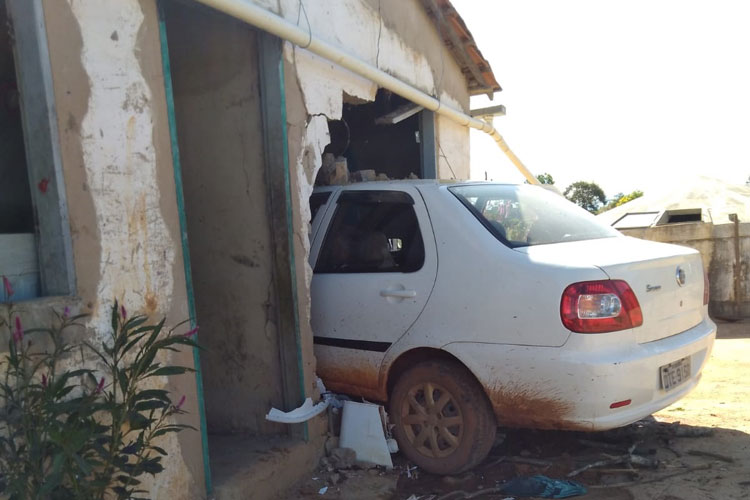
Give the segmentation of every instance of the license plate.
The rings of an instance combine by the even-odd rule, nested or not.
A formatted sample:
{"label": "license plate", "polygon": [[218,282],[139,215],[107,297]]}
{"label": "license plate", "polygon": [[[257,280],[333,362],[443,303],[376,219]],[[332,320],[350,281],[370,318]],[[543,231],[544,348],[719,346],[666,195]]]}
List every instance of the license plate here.
{"label": "license plate", "polygon": [[686,357],[676,361],[660,367],[660,374],[662,387],[666,392],[686,381],[691,377],[691,357]]}

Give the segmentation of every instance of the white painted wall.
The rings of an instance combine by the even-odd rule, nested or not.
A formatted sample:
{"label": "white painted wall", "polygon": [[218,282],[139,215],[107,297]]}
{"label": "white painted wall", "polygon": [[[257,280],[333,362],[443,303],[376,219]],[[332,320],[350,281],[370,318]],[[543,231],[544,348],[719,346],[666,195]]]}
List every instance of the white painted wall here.
{"label": "white painted wall", "polygon": [[[161,209],[154,138],[154,99],[139,62],[139,36],[144,26],[144,13],[138,0],[119,0],[115,3],[98,0],[67,0],[79,27],[82,41],[81,62],[88,76],[90,87],[87,112],[81,124],[80,134],[87,182],[94,204],[101,248],[99,267],[100,277],[92,314],[87,325],[101,340],[109,339],[111,302],[115,297],[132,313],[145,308],[151,314],[162,315],[169,311],[174,291],[174,266],[178,242],[172,238]],[[158,444],[170,452],[162,461],[166,471],[155,478],[142,478],[151,498],[191,498],[198,487],[183,458],[180,442],[175,434],[168,434]],[[153,387],[165,387],[166,377],[152,380]]]}
{"label": "white painted wall", "polygon": [[175,243],[170,236],[160,210],[156,173],[157,169],[153,137],[152,93],[143,77],[137,56],[137,38],[144,19],[138,0],[119,0],[117,5],[97,0],[68,0],[79,26],[83,42],[82,63],[91,83],[88,110],[81,125],[81,133],[84,161],[89,186],[95,205],[101,245],[100,279],[94,311],[88,325],[100,334],[108,333],[109,305],[114,297],[126,306],[140,307],[147,302],[158,304],[161,311],[168,310],[173,288],[172,268],[175,256]]}

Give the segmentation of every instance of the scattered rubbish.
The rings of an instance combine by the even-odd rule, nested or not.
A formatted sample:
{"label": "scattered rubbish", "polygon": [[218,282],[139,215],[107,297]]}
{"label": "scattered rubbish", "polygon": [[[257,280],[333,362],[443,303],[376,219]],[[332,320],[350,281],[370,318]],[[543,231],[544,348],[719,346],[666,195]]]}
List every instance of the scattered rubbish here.
{"label": "scattered rubbish", "polygon": [[357,460],[384,466],[390,469],[393,465],[383,427],[379,406],[374,404],[345,401],[343,409],[339,443],[342,448],[350,448],[355,451]]}
{"label": "scattered rubbish", "polygon": [[311,398],[307,398],[302,406],[288,412],[284,412],[273,407],[266,416],[266,420],[281,423],[291,424],[304,422],[318,415],[327,409],[329,405],[329,401],[325,400],[314,405]]}
{"label": "scattered rubbish", "polygon": [[550,467],[552,464],[552,462],[546,460],[534,459],[532,458],[511,456],[511,457],[506,456],[502,456],[485,465],[483,468],[489,469],[501,463],[509,463],[524,464],[542,467]]}
{"label": "scattered rubbish", "polygon": [[319,377],[316,382],[319,389],[324,399],[317,404],[313,404],[312,399],[308,397],[301,406],[288,412],[284,412],[275,408],[271,409],[265,418],[270,421],[288,424],[302,423],[320,414],[327,409],[334,397],[331,393],[326,392],[323,383]]}
{"label": "scattered rubbish", "polygon": [[734,463],[734,458],[728,456],[710,452],[703,451],[699,450],[691,449],[687,453],[694,456],[701,456],[705,457],[712,458],[729,463]]}
{"label": "scattered rubbish", "polygon": [[416,472],[418,468],[416,467],[418,466],[409,466],[408,463],[405,470],[408,479],[416,479],[417,475]]}
{"label": "scattered rubbish", "polygon": [[318,492],[319,495],[323,495],[327,492],[328,488],[328,486],[323,486],[325,487],[320,488]]}
{"label": "scattered rubbish", "polygon": [[691,427],[681,426],[679,422],[674,422],[676,423],[670,425],[670,427],[675,427],[672,429],[672,434],[677,437],[705,437],[710,436],[714,434],[714,429],[709,428],[705,427]]}
{"label": "scattered rubbish", "polygon": [[618,483],[588,486],[591,489],[621,488],[656,482],[684,474],[702,470],[711,469],[713,464],[704,464],[692,467],[687,467],[679,471],[669,473],[651,477],[647,479]]}
{"label": "scattered rubbish", "polygon": [[475,492],[471,493],[464,491],[460,490],[451,492],[445,495],[439,497],[435,500],[465,500],[479,498],[479,497],[498,493],[502,493],[502,488],[489,488],[485,489],[481,489]]}
{"label": "scattered rubbish", "polygon": [[569,473],[566,477],[573,477],[587,470],[598,467],[622,464],[635,465],[650,468],[657,468],[659,465],[659,461],[653,458],[649,458],[634,454],[634,451],[637,445],[637,443],[630,447],[627,454],[613,457],[606,455],[609,458],[602,460],[596,461],[574,470]]}
{"label": "scattered rubbish", "polygon": [[583,485],[577,482],[569,480],[552,479],[543,475],[536,475],[529,477],[521,477],[513,479],[500,488],[502,493],[525,497],[536,497],[562,499],[586,494],[587,490]]}
{"label": "scattered rubbish", "polygon": [[399,450],[398,444],[396,440],[392,438],[388,438],[386,441],[387,443],[388,449],[391,454],[396,454]]}

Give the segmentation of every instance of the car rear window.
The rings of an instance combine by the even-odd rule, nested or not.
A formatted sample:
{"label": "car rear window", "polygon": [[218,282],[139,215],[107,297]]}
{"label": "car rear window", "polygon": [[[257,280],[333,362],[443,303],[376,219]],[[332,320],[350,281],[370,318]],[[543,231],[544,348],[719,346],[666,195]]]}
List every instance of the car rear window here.
{"label": "car rear window", "polygon": [[486,228],[502,242],[512,248],[619,236],[616,230],[600,222],[591,214],[557,194],[537,186],[515,185],[476,184],[450,187],[449,189],[480,221]]}

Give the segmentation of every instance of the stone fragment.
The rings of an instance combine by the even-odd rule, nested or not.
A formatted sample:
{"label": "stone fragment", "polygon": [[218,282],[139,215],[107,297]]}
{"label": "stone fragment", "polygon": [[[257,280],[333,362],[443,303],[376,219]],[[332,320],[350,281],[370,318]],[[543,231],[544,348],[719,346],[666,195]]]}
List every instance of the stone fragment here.
{"label": "stone fragment", "polygon": [[351,180],[354,182],[367,182],[376,180],[376,175],[375,170],[371,169],[367,169],[363,170],[359,170],[351,173]]}
{"label": "stone fragment", "polygon": [[347,469],[353,467],[356,461],[356,455],[355,451],[349,448],[336,448],[332,450],[328,459],[332,466],[337,469]]}

